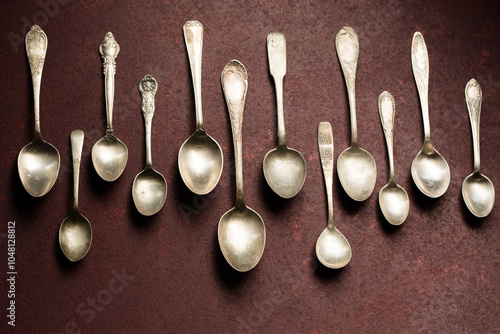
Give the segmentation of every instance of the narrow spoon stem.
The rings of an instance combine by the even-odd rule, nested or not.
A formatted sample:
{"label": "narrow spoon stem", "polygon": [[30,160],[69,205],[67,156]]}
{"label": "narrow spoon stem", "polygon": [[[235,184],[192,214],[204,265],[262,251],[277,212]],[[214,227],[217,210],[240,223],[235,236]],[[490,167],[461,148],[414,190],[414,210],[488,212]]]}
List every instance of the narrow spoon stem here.
{"label": "narrow spoon stem", "polygon": [[244,106],[248,87],[248,77],[246,69],[243,64],[236,60],[231,60],[224,68],[221,75],[221,81],[230,117],[232,130],[235,160],[236,178],[236,196],[235,207],[241,209],[245,207],[243,192],[242,150],[242,127]]}
{"label": "narrow spoon stem", "polygon": [[116,58],[120,50],[120,48],[113,35],[111,32],[108,32],[100,46],[99,50],[103,60],[103,71],[105,78],[105,95],[106,105],[107,127],[107,132],[113,133],[112,121],[113,113],[113,108],[115,87],[115,83],[114,78],[116,71]]}
{"label": "narrow spoon stem", "polygon": [[412,61],[412,68],[419,95],[422,111],[424,130],[425,141],[431,141],[430,130],[429,112],[428,105],[428,93],[429,71],[429,60],[426,45],[423,37],[420,32],[415,32],[413,37],[411,53]]}
{"label": "narrow spoon stem", "polygon": [[471,79],[467,84],[465,90],[465,95],[471,127],[472,133],[473,142],[474,162],[474,172],[480,172],[480,119],[482,100],[482,89],[479,83],[475,79]]}
{"label": "narrow spoon stem", "polygon": [[40,120],[40,93],[42,72],[46,54],[48,42],[47,37],[43,30],[38,25],[34,25],[27,34],[25,40],[26,50],[30,66],[33,87],[34,101],[35,127],[35,137],[41,139]]}
{"label": "narrow spoon stem", "polygon": [[145,125],[146,151],[146,168],[152,168],[151,140],[151,132],[152,120],[154,115],[155,107],[155,95],[157,91],[158,85],[156,80],[150,75],[146,75],[139,83],[139,90],[141,94],[142,100],[141,109],[143,114]]}
{"label": "narrow spoon stem", "polygon": [[203,25],[198,21],[187,21],[183,28],[184,36],[188,54],[194,90],[196,117],[196,130],[204,130],[202,110],[201,89],[201,75],[202,57],[203,35]]}
{"label": "narrow spoon stem", "polygon": [[359,54],[359,46],[358,37],[355,31],[349,27],[345,27],[340,30],[336,37],[335,43],[338,56],[344,76],[346,84],[350,110],[351,134],[351,146],[358,146],[358,141],[357,125],[356,114],[355,89],[356,72]]}
{"label": "narrow spoon stem", "polygon": [[379,96],[378,105],[380,117],[385,137],[388,155],[389,165],[390,170],[389,175],[389,181],[395,181],[395,179],[393,149],[394,122],[395,114],[395,102],[393,96],[389,92],[385,91]]}
{"label": "narrow spoon stem", "polygon": [[84,135],[83,131],[79,130],[74,130],[71,134],[71,143],[73,163],[73,170],[74,192],[74,211],[78,212],[78,203],[79,185],[80,167],[82,151],[84,140]]}
{"label": "narrow spoon stem", "polygon": [[284,120],[283,95],[283,83],[286,72],[286,39],[283,33],[277,32],[270,32],[267,37],[268,58],[270,71],[275,83],[277,108],[278,130],[278,146],[286,146],[286,136]]}
{"label": "narrow spoon stem", "polygon": [[327,227],[330,229],[334,229],[333,214],[333,189],[334,149],[333,137],[331,124],[328,122],[321,122],[318,127],[318,144],[320,157],[325,183],[327,195],[328,209],[328,223]]}

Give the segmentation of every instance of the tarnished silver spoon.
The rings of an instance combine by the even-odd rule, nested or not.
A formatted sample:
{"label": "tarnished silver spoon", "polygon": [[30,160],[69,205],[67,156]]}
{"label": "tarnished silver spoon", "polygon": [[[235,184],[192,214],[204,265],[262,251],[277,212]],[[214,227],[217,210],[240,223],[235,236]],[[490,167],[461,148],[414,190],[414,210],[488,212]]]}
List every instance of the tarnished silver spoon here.
{"label": "tarnished silver spoon", "polygon": [[196,114],[196,130],[182,145],[179,151],[178,158],[178,165],[181,177],[188,188],[193,192],[200,195],[206,194],[213,190],[218,183],[222,172],[223,164],[222,150],[217,142],[205,132],[203,121],[201,93],[201,71],[202,57],[203,35],[203,25],[198,21],[187,21],[183,28],[185,43],[187,48],[193,82]]}
{"label": "tarnished silver spoon", "polygon": [[234,207],[221,217],[218,227],[218,237],[220,248],[227,262],[236,270],[242,272],[249,271],[257,265],[261,258],[265,247],[266,233],[263,220],[257,212],[245,205],[243,194],[242,146],[242,131],[243,113],[248,84],[248,78],[246,68],[238,60],[231,60],[225,67],[221,75],[221,81],[231,122],[235,158],[236,180],[236,199]]}
{"label": "tarnished silver spoon", "polygon": [[480,172],[480,118],[482,99],[482,90],[480,85],[475,79],[471,79],[466,86],[465,91],[465,96],[471,125],[473,142],[474,158],[474,169],[472,173],[464,179],[462,186],[462,196],[469,210],[476,216],[481,218],[487,216],[491,211],[494,205],[495,199],[495,192],[493,184],[490,179]]}
{"label": "tarnished silver spoon", "polygon": [[108,32],[99,48],[100,53],[103,59],[103,70],[105,78],[105,88],[107,127],[105,134],[98,142],[94,144],[92,151],[92,159],[95,170],[101,178],[107,181],[115,181],[123,172],[127,163],[128,157],[128,150],[125,144],[116,137],[112,124],[113,107],[114,99],[115,83],[114,78],[116,70],[116,58],[120,50],[119,46],[111,32]]}
{"label": "tarnished silver spoon", "polygon": [[270,72],[274,79],[276,88],[277,111],[278,117],[278,144],[276,148],[268,152],[263,161],[263,170],[266,181],[274,192],[283,198],[290,198],[294,196],[302,189],[306,176],[306,164],[302,155],[299,151],[287,147],[285,137],[285,130],[283,106],[283,80],[286,73],[286,40],[284,35],[279,32],[270,32],[267,37],[267,46]]}
{"label": "tarnished silver spoon", "polygon": [[71,133],[71,142],[73,162],[74,188],[74,211],[61,223],[59,231],[59,242],[61,249],[64,254],[70,261],[75,262],[81,260],[88,252],[90,248],[92,240],[92,231],[90,223],[79,211],[78,204],[79,181],[81,157],[84,139],[84,133],[80,130],[76,130]]}
{"label": "tarnished silver spoon", "polygon": [[318,145],[327,194],[328,208],[328,222],[327,226],[318,238],[316,245],[316,254],[320,262],[326,267],[334,269],[342,268],[348,264],[351,258],[352,254],[351,248],[349,243],[342,233],[335,227],[333,219],[333,180],[334,158],[334,144],[331,124],[328,122],[321,122],[318,127]]}
{"label": "tarnished silver spoon", "polygon": [[355,86],[356,72],[359,53],[359,47],[358,36],[352,28],[348,27],[343,27],[336,36],[335,42],[337,53],[339,59],[346,83],[350,109],[351,129],[351,145],[339,155],[337,163],[337,170],[340,182],[348,195],[353,199],[357,201],[365,201],[371,194],[375,186],[377,173],[376,164],[372,156],[365,150],[359,146],[358,139],[356,115],[355,92]]}
{"label": "tarnished silver spoon", "polygon": [[43,140],[40,129],[40,113],[39,115],[41,78],[48,43],[46,34],[38,25],[34,25],[27,34],[25,39],[26,49],[31,71],[34,97],[35,129],[35,135],[33,141],[26,145],[20,152],[18,156],[18,172],[22,183],[27,192],[34,197],[40,197],[45,195],[53,186],[58,176],[60,165],[60,156],[58,150],[52,145]]}
{"label": "tarnished silver spoon", "polygon": [[146,145],[146,164],[143,170],[135,177],[132,189],[133,201],[138,211],[145,216],[150,216],[160,211],[164,204],[167,194],[167,186],[164,176],[154,169],[152,164],[151,143],[151,129],[152,121],[155,109],[155,104],[154,100],[158,85],[156,80],[151,75],[147,75],[139,82],[139,90],[142,96],[142,111],[145,123]]}

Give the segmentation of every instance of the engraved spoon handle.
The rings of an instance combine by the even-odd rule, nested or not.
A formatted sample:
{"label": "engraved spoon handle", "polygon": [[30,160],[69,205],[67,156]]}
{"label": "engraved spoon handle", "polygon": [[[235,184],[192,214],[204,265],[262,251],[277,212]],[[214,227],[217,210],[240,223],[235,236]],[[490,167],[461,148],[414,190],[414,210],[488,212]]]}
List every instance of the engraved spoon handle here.
{"label": "engraved spoon handle", "polygon": [[113,35],[111,32],[108,32],[105,37],[99,48],[99,51],[103,60],[103,71],[105,78],[105,94],[106,104],[107,126],[107,132],[113,133],[112,121],[115,86],[114,78],[116,71],[116,58],[120,50],[120,48]]}
{"label": "engraved spoon handle", "polygon": [[243,190],[242,152],[242,127],[244,106],[248,87],[248,76],[245,66],[235,59],[226,64],[221,75],[221,82],[231,122],[235,158],[236,180],[236,207],[244,207]]}
{"label": "engraved spoon handle", "polygon": [[351,133],[351,145],[358,145],[357,123],[356,118],[355,89],[356,72],[359,54],[359,46],[358,37],[355,31],[349,27],[344,27],[338,33],[335,40],[336,51],[339,59],[346,83],[350,109]]}
{"label": "engraved spoon handle", "polygon": [[34,25],[26,35],[25,42],[26,50],[30,66],[32,78],[34,101],[35,125],[35,136],[41,138],[40,123],[40,117],[39,108],[41,80],[48,42],[46,34],[38,25]]}
{"label": "engraved spoon handle", "polygon": [[147,75],[143,78],[142,78],[139,84],[139,89],[142,99],[141,109],[143,114],[145,125],[146,149],[146,167],[152,167],[151,140],[151,133],[152,119],[154,115],[155,107],[155,95],[157,91],[158,87],[157,81],[150,75]]}
{"label": "engraved spoon handle", "polygon": [[283,99],[283,82],[286,71],[286,39],[283,33],[277,32],[270,32],[267,37],[267,45],[269,66],[270,72],[274,79],[276,92],[278,127],[278,145],[286,145],[286,137],[284,120]]}
{"label": "engraved spoon handle", "polygon": [[83,131],[79,130],[74,130],[71,134],[70,139],[71,137],[71,143],[73,163],[74,188],[74,211],[78,212],[78,204],[79,184],[80,168],[82,151],[84,140],[84,135]]}
{"label": "engraved spoon handle", "polygon": [[380,118],[384,133],[386,142],[389,162],[390,170],[389,177],[390,181],[395,181],[393,149],[394,120],[395,116],[395,102],[393,96],[389,92],[385,91],[381,93],[378,99],[378,106]]}
{"label": "engraved spoon handle", "polygon": [[321,122],[318,127],[318,146],[325,184],[327,196],[328,208],[328,229],[334,229],[333,214],[333,179],[334,159],[333,161],[334,153],[334,146],[332,130],[331,124],[328,122]]}
{"label": "engraved spoon handle", "polygon": [[429,63],[426,45],[423,37],[420,32],[415,32],[413,36],[411,54],[413,72],[419,95],[422,111],[425,141],[430,141],[430,127],[428,103],[428,93],[429,71]]}
{"label": "engraved spoon handle", "polygon": [[475,79],[471,79],[467,84],[465,90],[465,95],[472,132],[473,143],[474,159],[474,171],[479,173],[480,169],[480,118],[482,99],[482,89],[479,83]]}
{"label": "engraved spoon handle", "polygon": [[183,27],[184,37],[189,59],[192,77],[194,92],[196,116],[196,130],[204,130],[202,110],[201,89],[201,75],[202,57],[203,35],[203,25],[198,21],[187,21]]}

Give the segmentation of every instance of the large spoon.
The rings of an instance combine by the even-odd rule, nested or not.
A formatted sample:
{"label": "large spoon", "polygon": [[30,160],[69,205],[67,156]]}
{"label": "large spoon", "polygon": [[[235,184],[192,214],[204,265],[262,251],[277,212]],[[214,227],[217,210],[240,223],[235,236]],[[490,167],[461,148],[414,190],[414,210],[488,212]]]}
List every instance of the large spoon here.
{"label": "large spoon", "polygon": [[479,133],[480,127],[480,118],[482,99],[482,90],[480,85],[475,79],[471,79],[467,84],[465,90],[465,95],[472,132],[474,156],[474,169],[472,173],[464,179],[462,186],[462,196],[469,210],[476,216],[481,218],[487,216],[491,211],[494,205],[495,197],[495,192],[494,187],[490,179],[481,173],[480,168],[480,137]]}
{"label": "large spoon", "polygon": [[90,223],[84,216],[80,214],[78,206],[79,181],[81,157],[84,139],[84,133],[80,130],[76,130],[71,133],[71,142],[73,162],[74,188],[74,211],[61,223],[59,231],[59,242],[61,249],[64,254],[70,261],[75,262],[81,260],[87,253],[89,251],[92,240],[92,231]]}
{"label": "large spoon", "polygon": [[145,123],[146,145],[146,163],[144,169],[135,177],[132,189],[132,193],[135,206],[142,215],[149,216],[159,212],[163,206],[167,195],[167,185],[164,176],[156,171],[152,165],[151,142],[151,130],[152,120],[155,109],[155,96],[158,86],[157,82],[151,75],[147,75],[139,82],[139,88],[142,98],[142,111]]}
{"label": "large spoon", "polygon": [[344,267],[348,264],[351,258],[352,254],[351,248],[349,243],[342,233],[335,227],[333,219],[333,198],[332,198],[334,159],[334,144],[331,124],[328,122],[321,122],[318,127],[318,145],[327,194],[328,208],[328,222],[327,226],[318,238],[316,244],[316,254],[320,262],[326,267],[335,269]]}
{"label": "large spoon", "polygon": [[448,164],[433,146],[431,142],[428,103],[429,60],[425,42],[421,32],[415,32],[413,37],[411,55],[412,53],[412,67],[421,103],[424,127],[424,140],[423,147],[414,159],[412,163],[411,170],[412,177],[416,185],[420,191],[429,197],[435,198],[439,197],[445,193],[450,183],[450,172]]}
{"label": "large spoon", "polygon": [[193,192],[200,195],[206,194],[213,190],[219,181],[222,172],[223,162],[222,150],[217,142],[205,132],[203,122],[201,92],[201,66],[202,60],[203,26],[199,21],[187,21],[183,28],[184,36],[188,54],[192,76],[194,90],[196,117],[196,130],[182,145],[179,151],[178,158],[178,164],[181,177],[188,188]]}
{"label": "large spoon", "polygon": [[270,72],[274,79],[276,90],[277,109],[278,121],[278,144],[276,148],[268,152],[265,157],[263,163],[263,169],[265,178],[268,184],[276,194],[283,198],[289,198],[293,197],[302,189],[306,176],[306,163],[301,153],[296,150],[287,147],[285,139],[286,135],[285,130],[283,106],[283,80],[286,73],[286,40],[284,35],[279,32],[270,32],[267,37],[267,46]]}
{"label": "large spoon", "polygon": [[115,85],[114,78],[116,70],[116,58],[119,52],[120,48],[112,33],[108,32],[99,48],[103,61],[103,71],[105,78],[105,88],[107,127],[105,134],[98,142],[94,144],[92,151],[92,159],[95,170],[101,178],[107,181],[114,181],[121,175],[125,168],[128,158],[128,150],[125,144],[116,137],[112,124],[113,107],[114,97],[114,91]]}
{"label": "large spoon", "polygon": [[35,131],[34,139],[21,150],[18,157],[18,170],[21,181],[24,187],[29,194],[35,197],[40,197],[46,194],[53,186],[58,176],[60,164],[60,156],[58,150],[52,145],[43,140],[40,129],[40,117],[39,113],[41,78],[47,47],[47,37],[43,30],[37,25],[34,25],[27,34],[25,39],[26,49],[31,71],[34,97]]}
{"label": "large spoon", "polygon": [[357,201],[365,201],[371,194],[375,186],[377,173],[376,164],[372,156],[365,150],[360,147],[358,141],[356,114],[355,93],[355,86],[356,72],[359,53],[359,44],[357,35],[353,29],[349,27],[344,27],[337,35],[335,41],[336,49],[346,83],[350,110],[351,128],[351,145],[338,156],[337,169],[339,178],[342,185],[347,194],[353,199]]}
{"label": "large spoon", "polygon": [[379,191],[379,205],[382,212],[387,221],[393,225],[401,225],[407,218],[409,210],[409,199],[405,190],[396,182],[394,168],[393,146],[395,107],[395,102],[393,97],[389,92],[385,91],[379,96],[378,103],[380,118],[384,132],[388,154],[389,164],[389,179],[387,184]]}
{"label": "large spoon", "polygon": [[243,194],[242,146],[242,132],[243,113],[248,84],[248,78],[246,68],[238,60],[231,60],[225,67],[221,75],[221,81],[230,117],[233,138],[236,175],[236,197],[235,206],[221,217],[218,228],[218,239],[221,250],[228,263],[236,270],[242,272],[248,271],[255,267],[262,256],[264,250],[266,235],[264,223],[259,214],[245,205]]}

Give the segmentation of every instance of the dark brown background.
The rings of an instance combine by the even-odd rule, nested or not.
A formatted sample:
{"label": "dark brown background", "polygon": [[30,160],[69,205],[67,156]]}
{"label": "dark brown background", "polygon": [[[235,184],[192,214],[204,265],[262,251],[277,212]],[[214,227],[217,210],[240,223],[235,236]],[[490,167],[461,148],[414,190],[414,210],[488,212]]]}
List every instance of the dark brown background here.
{"label": "dark brown background", "polygon": [[[148,333],[492,333],[500,331],[500,231],[498,202],[488,218],[477,220],[467,210],[461,196],[461,182],[473,170],[471,133],[464,97],[465,84],[473,77],[481,83],[484,94],[481,132],[482,168],[500,190],[500,131],[500,48],[499,4],[495,1],[227,1],[2,1],[0,61],[2,79],[0,98],[1,125],[0,248],[2,328],[11,328],[6,325],[7,222],[16,220],[17,332]],[[316,143],[318,122],[327,120],[333,124],[336,156],[350,144],[350,126],[345,85],[334,47],[334,37],[345,24],[353,27],[359,36],[360,54],[357,78],[357,106],[360,144],[375,157],[378,169],[377,184],[371,197],[362,204],[349,199],[335,178],[334,189],[334,212],[336,224],[352,244],[353,257],[346,269],[330,271],[319,265],[314,253],[315,241],[326,224],[326,199]],[[267,230],[267,243],[263,258],[253,271],[241,274],[230,269],[219,251],[216,233],[219,219],[233,205],[235,188],[232,140],[227,112],[220,85],[220,74],[227,61],[236,58],[248,67],[249,85],[243,128],[245,195],[248,204],[263,216]],[[202,85],[205,128],[222,146],[225,167],[219,184],[209,196],[193,196],[182,183],[177,166],[178,148],[194,130],[195,117],[191,78],[182,31],[183,23],[195,18],[204,24],[203,75]],[[49,40],[41,91],[41,126],[44,139],[56,146],[61,154],[61,170],[54,188],[44,198],[31,198],[22,187],[17,172],[17,153],[32,139],[34,127],[31,79],[24,47],[24,35],[34,22],[42,26]],[[281,200],[266,186],[262,171],[263,156],[277,144],[274,85],[268,73],[266,35],[274,29],[285,33],[288,45],[284,100],[288,145],[302,152],[307,162],[307,178],[303,190],[292,200]],[[424,33],[430,60],[430,114],[433,142],[451,166],[451,184],[443,198],[432,200],[420,194],[410,178],[410,166],[423,141],[422,116],[410,61],[411,39],[415,30]],[[123,175],[114,184],[102,181],[91,166],[90,147],[103,135],[105,118],[102,67],[98,47],[107,31],[113,32],[121,48],[117,61],[114,125],[117,134],[129,147],[129,162]],[[144,218],[135,211],[131,195],[132,181],[144,164],[143,120],[140,110],[139,80],[149,72],[159,83],[153,127],[153,161],[168,183],[168,198],[161,212],[151,218]],[[86,133],[82,164],[80,210],[92,223],[94,238],[90,252],[81,263],[68,264],[58,247],[57,236],[59,225],[72,209],[72,181],[69,136],[73,129],[81,129]],[[386,149],[377,109],[377,96],[386,89],[396,98],[395,161],[397,179],[410,195],[410,211],[407,221],[399,229],[389,226],[378,208],[378,192],[388,179]],[[120,292],[110,293],[121,285],[113,279],[117,271],[134,277]],[[92,318],[88,303],[95,299],[99,305]]]}

